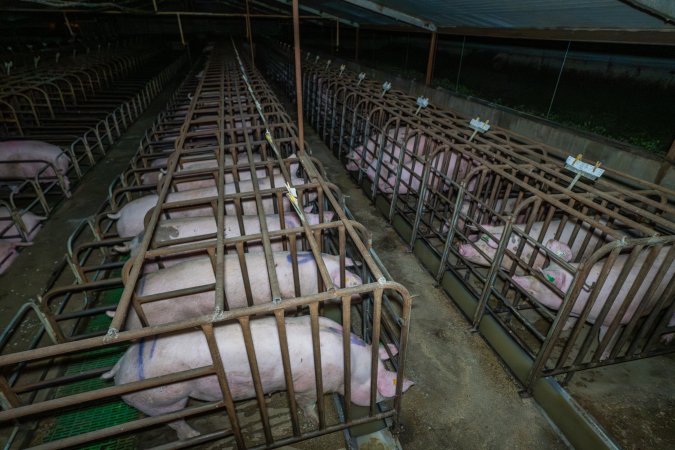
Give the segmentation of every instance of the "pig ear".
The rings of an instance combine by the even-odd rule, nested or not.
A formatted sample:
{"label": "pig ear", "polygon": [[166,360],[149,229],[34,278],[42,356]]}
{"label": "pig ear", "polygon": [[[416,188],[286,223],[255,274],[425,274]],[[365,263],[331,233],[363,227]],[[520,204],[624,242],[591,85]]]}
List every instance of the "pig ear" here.
{"label": "pig ear", "polygon": [[569,246],[557,240],[551,239],[546,243],[546,247],[554,253],[563,260],[567,262],[571,261],[573,257],[572,252]]}
{"label": "pig ear", "polygon": [[[379,347],[379,356],[380,360],[387,360],[391,357],[388,355],[394,356],[398,354],[398,348],[393,344],[387,344],[386,347],[382,346]],[[388,348],[389,352],[388,354],[387,350]]]}
{"label": "pig ear", "polygon": [[345,257],[345,267],[358,267],[362,266],[362,263],[359,261],[355,261],[351,258],[347,257]]}
{"label": "pig ear", "polygon": [[[377,381],[378,391],[383,397],[388,398],[394,397],[396,393],[397,381],[397,374],[381,367],[378,371],[378,379]],[[402,393],[406,391],[415,383],[407,379],[403,379]]]}

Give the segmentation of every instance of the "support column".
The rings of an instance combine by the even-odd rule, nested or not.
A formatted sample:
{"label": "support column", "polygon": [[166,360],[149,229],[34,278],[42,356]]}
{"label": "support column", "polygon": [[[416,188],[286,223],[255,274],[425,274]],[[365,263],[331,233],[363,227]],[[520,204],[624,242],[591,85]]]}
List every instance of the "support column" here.
{"label": "support column", "polygon": [[302,90],[301,67],[300,39],[299,24],[299,15],[298,0],[293,0],[292,5],[294,43],[295,75],[296,97],[298,132],[299,155],[304,155],[304,134]]}
{"label": "support column", "polygon": [[431,35],[431,39],[428,58],[425,83],[428,87],[430,85],[432,80],[437,42],[437,34],[434,30]]}
{"label": "support column", "polygon": [[252,30],[250,18],[249,4],[249,0],[246,0],[246,30],[250,51],[251,65],[255,66],[254,50],[253,46],[252,37]]}
{"label": "support column", "polygon": [[180,14],[176,14],[178,25],[182,46],[185,47],[186,43],[184,36],[181,19]]}

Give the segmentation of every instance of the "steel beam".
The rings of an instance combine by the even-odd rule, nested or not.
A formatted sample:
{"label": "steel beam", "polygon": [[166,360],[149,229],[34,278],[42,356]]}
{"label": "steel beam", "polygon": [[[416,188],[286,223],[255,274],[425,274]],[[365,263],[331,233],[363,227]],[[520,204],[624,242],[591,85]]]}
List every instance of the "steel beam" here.
{"label": "steel beam", "polygon": [[[350,20],[344,19],[329,13],[307,6],[302,5],[298,5],[299,9],[312,14],[315,14],[321,18],[326,19],[337,20],[343,24],[358,28],[360,26],[359,23]],[[275,2],[290,6],[292,5],[292,0],[273,0]]]}
{"label": "steel beam", "polygon": [[397,10],[369,0],[343,0],[346,2],[367,10],[377,13],[407,24],[434,32],[437,31],[436,25],[429,20],[417,17]]}
{"label": "steel beam", "polygon": [[[513,29],[495,28],[459,27],[438,27],[438,34],[447,35],[488,37],[515,39],[554,40],[580,42],[598,42],[652,45],[662,45],[675,46],[675,28],[659,30],[615,29],[584,29],[578,28],[556,29],[541,29],[519,28]],[[362,25],[362,28],[382,31],[405,32],[416,32],[423,33],[424,30],[407,26]]]}
{"label": "steel beam", "polygon": [[675,3],[671,0],[624,0],[624,2],[638,9],[663,20],[666,22],[673,23],[675,22]]}

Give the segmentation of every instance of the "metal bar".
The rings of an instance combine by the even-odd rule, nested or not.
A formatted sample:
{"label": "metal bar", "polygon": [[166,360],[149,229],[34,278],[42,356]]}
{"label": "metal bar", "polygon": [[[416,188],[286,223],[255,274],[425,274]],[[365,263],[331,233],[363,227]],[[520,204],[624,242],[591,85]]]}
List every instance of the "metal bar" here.
{"label": "metal bar", "polygon": [[571,45],[571,41],[568,41],[567,47],[564,56],[557,79],[555,86],[547,112],[546,117],[548,118],[550,114],[553,104],[558,88],[563,71],[565,64],[569,51]]}
{"label": "metal bar", "polygon": [[299,24],[298,0],[293,0],[293,25],[294,47],[295,75],[297,115],[299,147],[299,154],[303,155],[305,150],[304,147],[304,130],[302,100],[302,85],[301,66],[302,62],[301,57]]}
{"label": "metal bar", "polygon": [[425,83],[428,87],[430,85],[432,80],[434,67],[435,58],[437,42],[437,35],[436,31],[431,33],[431,38],[428,57],[426,72]]}

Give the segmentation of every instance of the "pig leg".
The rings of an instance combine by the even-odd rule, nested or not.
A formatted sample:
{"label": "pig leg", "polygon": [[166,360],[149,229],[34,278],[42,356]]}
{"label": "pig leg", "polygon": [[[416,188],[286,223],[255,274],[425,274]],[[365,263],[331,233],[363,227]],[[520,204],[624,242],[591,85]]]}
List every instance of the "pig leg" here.
{"label": "pig leg", "polygon": [[565,324],[563,327],[563,331],[567,331],[573,328],[575,325],[578,319],[574,317],[569,317],[565,323]]}
{"label": "pig leg", "polygon": [[311,391],[306,393],[296,393],[296,402],[301,408],[303,412],[305,418],[310,424],[315,425],[319,423],[319,422],[316,404],[316,397],[314,392]]}
{"label": "pig leg", "polygon": [[[188,400],[187,396],[180,398],[172,403],[164,404],[159,400],[162,396],[162,392],[157,392],[153,395],[149,393],[153,390],[148,390],[122,397],[125,402],[149,416],[155,416],[163,414],[167,414],[182,410],[186,407]],[[182,419],[167,423],[168,426],[175,430],[179,439],[186,439],[200,435],[198,431],[188,425],[186,421]]]}
{"label": "pig leg", "polygon": [[[615,333],[615,335],[611,341],[608,344],[606,348],[601,355],[600,360],[601,361],[608,359],[613,348],[618,338],[620,333]],[[598,343],[599,345],[603,341],[606,334],[608,330],[608,326],[602,325],[599,330]]]}

